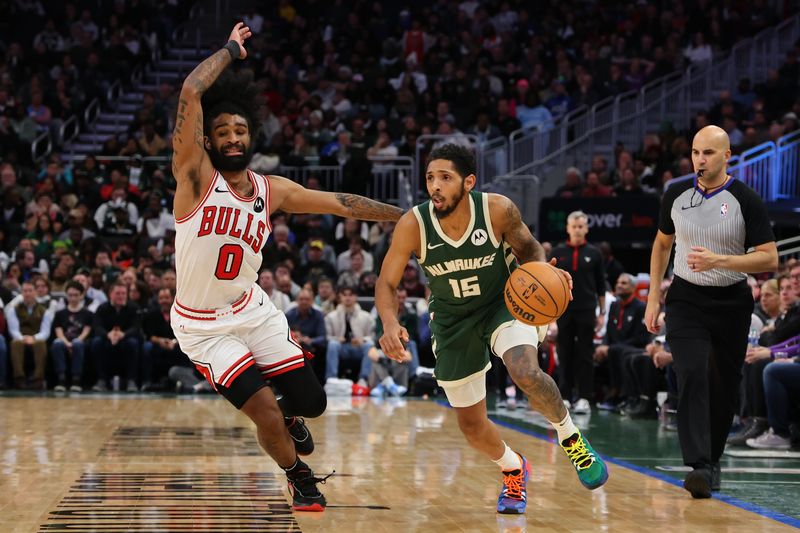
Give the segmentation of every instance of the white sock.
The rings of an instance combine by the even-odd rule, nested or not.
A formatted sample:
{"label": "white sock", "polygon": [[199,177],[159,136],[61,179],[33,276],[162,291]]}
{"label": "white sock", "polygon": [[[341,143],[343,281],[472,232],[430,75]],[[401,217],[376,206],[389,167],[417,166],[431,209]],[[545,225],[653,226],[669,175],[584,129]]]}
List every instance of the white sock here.
{"label": "white sock", "polygon": [[521,470],[522,466],[522,461],[519,455],[515,452],[504,442],[505,450],[502,456],[498,459],[493,461],[504,471]]}
{"label": "white sock", "polygon": [[579,431],[577,427],[574,424],[569,413],[567,413],[564,419],[559,422],[555,423],[551,422],[552,425],[557,432],[559,444],[565,440]]}

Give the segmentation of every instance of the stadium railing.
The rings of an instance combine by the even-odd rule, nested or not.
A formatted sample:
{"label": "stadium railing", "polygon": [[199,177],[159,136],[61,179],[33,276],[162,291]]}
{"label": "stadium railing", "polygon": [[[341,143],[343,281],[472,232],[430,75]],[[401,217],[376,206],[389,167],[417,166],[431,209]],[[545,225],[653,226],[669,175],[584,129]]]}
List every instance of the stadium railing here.
{"label": "stadium railing", "polygon": [[[768,141],[745,151],[735,159],[731,158],[728,165],[728,173],[734,177],[743,181],[759,193],[761,197],[768,201],[774,201],[798,196],[799,184],[798,164],[800,160],[800,129],[779,138],[777,142]],[[668,181],[664,185],[664,190],[676,183],[695,178],[695,174],[691,173]]]}
{"label": "stadium railing", "polygon": [[[425,134],[418,137],[416,143],[415,183],[422,184],[421,176],[424,171],[425,158],[431,149],[443,144],[450,143],[466,146],[475,149],[477,179],[476,187],[480,187],[494,177],[508,173],[508,152],[509,140],[505,137],[499,137],[485,141],[480,141],[478,135],[456,132],[449,134]],[[415,202],[419,200],[421,192],[417,186],[414,195]]]}
{"label": "stadium railing", "polygon": [[541,185],[539,178],[533,175],[504,175],[498,177],[482,186],[481,190],[495,193],[502,194],[512,199],[520,211],[523,220],[530,226],[537,227],[539,219],[539,210],[541,195],[540,193]]}
{"label": "stadium railing", "polygon": [[776,244],[778,248],[778,254],[781,262],[783,262],[790,258],[794,258],[796,259],[800,258],[800,234],[799,236],[791,237],[777,242]]}
{"label": "stadium railing", "polygon": [[616,144],[620,142],[629,147],[639,145],[646,133],[658,130],[662,122],[669,121],[679,130],[688,125],[695,112],[708,108],[719,91],[735,87],[739,79],[747,77],[754,82],[765,79],[769,70],[778,67],[784,59],[783,55],[800,36],[800,13],[737,44],[724,58],[716,60],[704,68],[689,67],[685,73],[676,72],[648,84],[638,91],[631,91],[607,98],[587,109],[579,108],[567,115],[549,131],[526,130],[512,133],[509,165],[513,174],[538,175],[548,189],[553,189],[560,183],[566,168],[572,166],[587,168],[593,155],[598,154],[610,159]]}

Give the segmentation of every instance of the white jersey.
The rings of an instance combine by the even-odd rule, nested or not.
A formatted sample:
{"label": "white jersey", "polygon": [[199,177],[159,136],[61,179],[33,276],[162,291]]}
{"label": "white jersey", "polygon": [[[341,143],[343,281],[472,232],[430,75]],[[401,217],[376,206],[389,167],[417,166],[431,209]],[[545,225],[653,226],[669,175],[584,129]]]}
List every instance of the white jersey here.
{"label": "white jersey", "polygon": [[192,212],[176,221],[176,261],[177,285],[176,304],[181,308],[198,312],[226,307],[236,301],[256,283],[262,260],[261,250],[271,231],[269,216],[269,181],[267,177],[256,174],[248,170],[248,177],[253,186],[253,194],[248,198],[241,197],[227,183],[220,173],[216,172],[202,199]]}

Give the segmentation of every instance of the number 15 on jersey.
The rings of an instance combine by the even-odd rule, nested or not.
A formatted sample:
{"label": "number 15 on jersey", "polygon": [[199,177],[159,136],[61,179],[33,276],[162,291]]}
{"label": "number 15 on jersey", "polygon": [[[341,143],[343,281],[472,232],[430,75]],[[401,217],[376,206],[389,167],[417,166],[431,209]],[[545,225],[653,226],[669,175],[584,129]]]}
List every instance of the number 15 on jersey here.
{"label": "number 15 on jersey", "polygon": [[449,282],[453,290],[454,296],[458,298],[477,296],[481,294],[478,275],[458,280],[454,279],[450,279]]}

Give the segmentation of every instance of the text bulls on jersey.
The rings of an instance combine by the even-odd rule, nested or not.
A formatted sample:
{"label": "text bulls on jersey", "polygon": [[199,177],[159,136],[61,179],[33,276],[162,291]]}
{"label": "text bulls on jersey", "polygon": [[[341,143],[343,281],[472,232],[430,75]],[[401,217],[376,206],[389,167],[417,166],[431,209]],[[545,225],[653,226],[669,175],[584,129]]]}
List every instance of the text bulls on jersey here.
{"label": "text bulls on jersey", "polygon": [[219,235],[228,235],[234,238],[239,238],[257,254],[263,245],[266,225],[263,220],[254,221],[254,215],[248,212],[243,218],[241,209],[235,207],[215,206],[205,206],[202,213],[202,217],[197,237],[202,237],[213,233]]}

